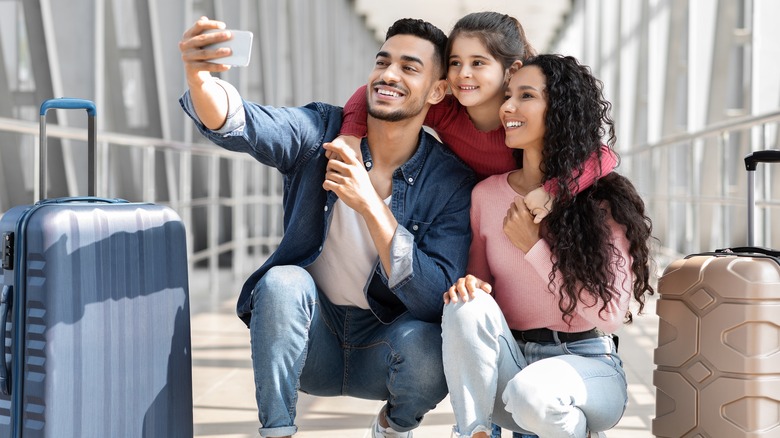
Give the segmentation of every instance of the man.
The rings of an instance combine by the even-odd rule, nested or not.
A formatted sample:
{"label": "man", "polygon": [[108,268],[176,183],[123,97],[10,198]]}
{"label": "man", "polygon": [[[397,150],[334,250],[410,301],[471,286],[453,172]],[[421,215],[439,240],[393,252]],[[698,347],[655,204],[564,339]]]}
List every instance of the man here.
{"label": "man", "polygon": [[391,26],[368,80],[369,132],[357,151],[328,142],[337,136],[341,123],[342,108],[316,102],[300,108],[275,108],[242,101],[233,87],[209,74],[229,67],[205,61],[227,54],[202,47],[230,38],[229,32],[202,33],[209,29],[224,29],[224,23],[202,18],[187,31],[180,43],[189,89],[180,102],[204,135],[223,148],[249,153],[262,163],[276,168],[284,175],[284,214],[285,234],[276,252],[246,281],[237,303],[237,313],[249,325],[261,437],[290,436],[295,433],[297,390],[320,396],[347,395],[366,399],[387,400],[372,426],[373,437],[410,437],[424,415],[447,395],[441,359],[441,331],[442,293],[465,271],[470,241],[469,220],[470,192],[476,180],[469,169],[421,127],[428,108],[441,100],[446,92],[444,51],[446,38],[442,31],[421,20],[403,19]]}

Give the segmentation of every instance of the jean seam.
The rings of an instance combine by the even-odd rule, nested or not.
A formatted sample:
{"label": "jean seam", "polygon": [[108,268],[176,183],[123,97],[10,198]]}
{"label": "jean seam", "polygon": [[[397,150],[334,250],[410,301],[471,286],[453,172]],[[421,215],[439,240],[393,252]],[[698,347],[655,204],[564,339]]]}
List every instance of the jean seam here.
{"label": "jean seam", "polygon": [[520,362],[515,354],[515,349],[511,348],[513,342],[515,344],[517,352],[522,354],[521,350],[522,350],[517,342],[514,338],[508,338],[502,334],[498,334],[498,337],[504,340],[507,345],[508,350],[512,357],[518,367],[520,367]]}
{"label": "jean seam", "polygon": [[[309,338],[309,334],[311,330],[314,314],[313,310],[309,315],[306,331],[307,334],[303,349],[301,366],[297,372],[296,379],[296,389],[294,393],[290,409],[288,413],[291,419],[295,419],[297,412],[297,404],[299,396],[301,384],[301,376],[306,363],[306,360],[308,356]],[[314,299],[308,302],[308,308],[315,309],[318,302],[316,296]]]}
{"label": "jean seam", "polygon": [[342,358],[344,365],[344,369],[342,379],[342,394],[347,394],[349,389],[350,362],[349,362],[351,354],[351,344],[348,338],[349,327],[351,319],[352,313],[349,309],[344,309],[344,316],[342,338],[343,340],[342,345]]}
{"label": "jean seam", "polygon": [[[520,349],[513,337],[510,338],[499,332],[496,336],[496,342],[499,343],[503,341],[507,346],[507,350],[510,355],[517,366],[520,367],[520,363],[517,356],[515,355],[516,349],[518,353],[520,353]],[[496,368],[496,389],[492,396],[491,405],[492,407],[496,407],[496,400],[500,389],[498,386],[498,378],[499,372]],[[494,412],[492,408],[491,410],[488,416],[488,422],[489,426],[486,426],[489,432],[492,428],[492,424],[494,424],[492,418]],[[497,355],[500,351],[500,345],[496,350]],[[513,342],[517,348],[513,349],[512,346]]]}
{"label": "jean seam", "polygon": [[391,353],[392,363],[393,364],[389,367],[390,373],[388,380],[388,388],[387,388],[389,396],[388,397],[387,404],[386,417],[389,418],[389,413],[391,405],[395,402],[396,394],[390,389],[394,387],[397,371],[396,367],[399,361],[399,356],[393,348],[390,342],[382,341],[377,343],[373,345],[386,344]]}

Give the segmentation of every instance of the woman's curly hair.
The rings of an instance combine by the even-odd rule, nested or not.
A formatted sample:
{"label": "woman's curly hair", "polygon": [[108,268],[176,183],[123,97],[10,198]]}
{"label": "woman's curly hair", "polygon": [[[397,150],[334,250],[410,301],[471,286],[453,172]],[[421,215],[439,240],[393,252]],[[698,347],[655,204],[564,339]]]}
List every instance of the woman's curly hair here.
{"label": "woman's curly hair", "polygon": [[[564,321],[569,321],[582,294],[588,294],[603,301],[602,312],[612,299],[618,299],[618,291],[612,286],[617,272],[628,269],[612,241],[612,231],[607,220],[610,216],[624,228],[629,242],[630,268],[633,275],[632,294],[639,304],[639,313],[644,307],[645,293],[654,294],[650,281],[651,261],[649,243],[653,226],[645,211],[643,201],[630,181],[614,172],[598,180],[590,187],[577,194],[579,180],[589,156],[598,156],[600,161],[602,150],[602,140],[606,137],[609,148],[613,149],[615,141],[614,123],[609,114],[612,105],[603,97],[603,84],[591,74],[591,70],[571,56],[551,55],[540,55],[525,61],[524,66],[538,66],[546,78],[545,94],[547,101],[542,166],[545,181],[556,179],[555,196],[551,211],[543,222],[541,233],[550,246],[553,256],[553,265],[549,286],[552,292],[555,277],[560,275],[561,287],[559,305]],[[626,322],[632,321],[630,311],[626,316]]]}

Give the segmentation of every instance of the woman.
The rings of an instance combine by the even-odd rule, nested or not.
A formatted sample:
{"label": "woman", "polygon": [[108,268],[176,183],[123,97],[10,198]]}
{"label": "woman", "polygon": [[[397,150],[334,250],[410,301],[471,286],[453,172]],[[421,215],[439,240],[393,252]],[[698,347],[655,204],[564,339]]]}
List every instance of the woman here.
{"label": "woman", "polygon": [[[506,146],[522,152],[522,168],[482,180],[472,192],[471,224],[473,233],[468,273],[444,294],[443,347],[445,373],[456,418],[455,436],[488,437],[491,422],[514,431],[548,437],[585,437],[613,427],[622,416],[627,399],[626,377],[611,334],[630,318],[629,301],[633,295],[642,311],[645,294],[651,294],[649,244],[652,229],[641,199],[627,178],[611,173],[577,195],[575,189],[588,157],[600,149],[605,133],[611,148],[615,139],[609,104],[603,97],[601,82],[572,57],[542,55],[529,59],[510,80],[500,117],[506,132]],[[538,225],[521,198],[546,181],[555,181],[556,196],[548,216]]]}

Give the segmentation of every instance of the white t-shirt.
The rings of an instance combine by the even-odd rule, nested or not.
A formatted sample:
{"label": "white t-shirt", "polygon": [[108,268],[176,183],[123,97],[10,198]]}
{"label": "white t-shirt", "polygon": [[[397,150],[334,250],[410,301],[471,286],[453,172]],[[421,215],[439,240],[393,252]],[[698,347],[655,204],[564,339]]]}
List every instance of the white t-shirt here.
{"label": "white t-shirt", "polygon": [[[339,199],[334,203],[330,225],[321,254],[306,270],[311,274],[315,282],[333,304],[354,306],[364,309],[369,309],[365,289],[378,261],[378,253],[364,220],[359,214]],[[384,201],[388,205],[392,197],[388,197]]]}

